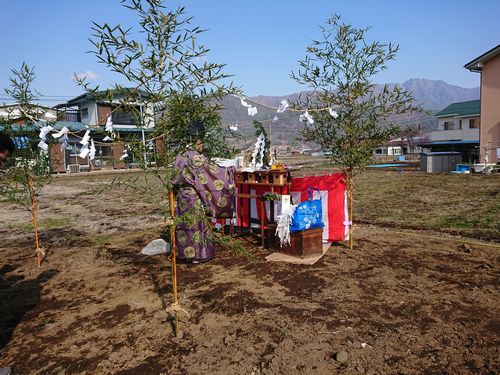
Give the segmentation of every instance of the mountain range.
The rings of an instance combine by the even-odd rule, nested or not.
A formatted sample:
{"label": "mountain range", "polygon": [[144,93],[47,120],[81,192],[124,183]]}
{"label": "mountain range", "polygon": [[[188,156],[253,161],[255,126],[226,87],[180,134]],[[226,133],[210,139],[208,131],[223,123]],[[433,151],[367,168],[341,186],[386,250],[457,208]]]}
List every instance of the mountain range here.
{"label": "mountain range", "polygon": [[[299,114],[295,112],[286,112],[278,115],[279,121],[271,122],[277,111],[264,106],[278,107],[283,98],[294,102],[302,92],[280,96],[259,95],[248,98],[256,103],[258,113],[253,117],[248,116],[247,110],[241,104],[239,99],[235,97],[226,97],[223,102],[224,108],[221,113],[223,123],[227,125],[238,124],[238,133],[245,139],[254,132],[253,125],[253,119],[265,123],[267,130],[271,124],[272,143],[290,144],[300,132],[304,124],[299,121]],[[434,130],[437,125],[437,121],[432,114],[455,102],[479,99],[480,88],[465,88],[449,84],[440,80],[418,79],[410,79],[398,85],[407,91],[411,92],[416,103],[422,106],[425,112],[405,115],[397,118],[398,123],[403,127],[409,126],[418,127],[424,132]],[[383,85],[376,85],[375,91],[380,89]],[[396,84],[390,82],[390,86]]]}

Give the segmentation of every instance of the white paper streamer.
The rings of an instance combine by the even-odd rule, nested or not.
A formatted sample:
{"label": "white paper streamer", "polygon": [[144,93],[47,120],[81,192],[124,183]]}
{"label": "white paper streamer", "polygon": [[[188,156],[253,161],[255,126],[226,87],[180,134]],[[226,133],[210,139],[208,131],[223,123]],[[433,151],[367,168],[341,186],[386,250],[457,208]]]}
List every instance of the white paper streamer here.
{"label": "white paper streamer", "polygon": [[103,138],[103,140],[104,142],[111,141],[114,139],[109,136],[107,136]]}
{"label": "white paper streamer", "polygon": [[334,110],[331,108],[327,109],[329,110],[329,114],[334,118],[336,118],[334,119],[338,118],[339,114]]}
{"label": "white paper streamer", "polygon": [[[263,164],[263,160],[265,152],[265,138],[263,133],[261,133],[258,137],[253,151],[252,154],[252,158],[251,167],[254,169],[258,169],[262,168]],[[257,161],[257,158],[259,158],[259,161]]]}
{"label": "white paper streamer", "polygon": [[248,115],[253,116],[257,114],[258,112],[256,107],[253,107],[251,106],[247,108],[248,110]]}
{"label": "white paper streamer", "polygon": [[67,148],[68,142],[68,138],[67,134],[64,134],[60,137],[59,142],[61,145],[61,151],[63,151]]}
{"label": "white paper streamer", "polygon": [[90,150],[89,149],[87,143],[81,150],[80,154],[79,152],[79,157],[83,159],[87,157],[89,153]]}
{"label": "white paper streamer", "polygon": [[306,109],[306,112],[300,115],[299,120],[301,121],[308,120],[306,121],[310,124],[312,124],[314,123],[314,119],[312,117],[308,112]]}
{"label": "white paper streamer", "polygon": [[126,149],[125,151],[124,149],[123,154],[120,158],[120,160],[123,160],[128,157],[128,153]]}
{"label": "white paper streamer", "polygon": [[288,104],[287,100],[283,99],[280,103],[280,105],[277,111],[277,113],[282,113],[286,111],[289,106],[289,102]]}
{"label": "white paper streamer", "polygon": [[290,244],[290,227],[292,223],[292,219],[296,206],[292,205],[287,209],[283,210],[281,214],[278,218],[277,223],[276,234],[280,240],[280,246],[282,247]]}
{"label": "white paper streamer", "polygon": [[90,138],[90,130],[87,130],[82,139],[79,143],[85,146],[88,145]]}
{"label": "white paper streamer", "polygon": [[50,126],[43,126],[40,130],[39,138],[44,141],[45,141],[47,136],[53,129],[53,127],[49,125]]}
{"label": "white paper streamer", "polygon": [[241,104],[242,106],[248,108],[252,106],[246,102],[243,97],[240,97]]}
{"label": "white paper streamer", "polygon": [[107,132],[112,133],[113,131],[113,124],[112,119],[110,114],[107,118],[106,124],[105,125],[105,129]]}
{"label": "white paper streamer", "polygon": [[63,136],[68,134],[69,130],[67,127],[63,127],[59,132],[55,133],[52,134],[53,137],[57,139]]}
{"label": "white paper streamer", "polygon": [[272,121],[273,122],[275,122],[279,120],[279,117],[276,115],[275,115]]}
{"label": "white paper streamer", "polygon": [[93,138],[92,140],[91,138],[91,144],[89,152],[89,156],[90,160],[95,160],[96,150]]}
{"label": "white paper streamer", "polygon": [[229,126],[229,129],[233,131],[238,131],[238,124],[233,125],[235,126]]}
{"label": "white paper streamer", "polygon": [[43,140],[45,139],[41,139],[37,146],[44,151],[48,151],[48,144]]}

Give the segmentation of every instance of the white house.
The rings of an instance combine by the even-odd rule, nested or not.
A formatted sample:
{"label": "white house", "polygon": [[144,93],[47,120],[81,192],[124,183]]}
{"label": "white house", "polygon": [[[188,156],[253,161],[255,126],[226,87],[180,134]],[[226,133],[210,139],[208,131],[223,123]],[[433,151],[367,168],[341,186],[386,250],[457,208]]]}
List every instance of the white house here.
{"label": "white house", "polygon": [[[55,107],[58,113],[58,119],[62,121],[79,122],[89,126],[104,126],[110,115],[114,126],[117,131],[122,131],[132,130],[143,127],[150,128],[154,127],[154,111],[153,104],[147,102],[148,94],[137,89],[132,96],[120,91],[115,92],[99,91],[95,93],[86,93],[81,95]],[[126,100],[130,110],[128,111],[123,109],[122,102]]]}
{"label": "white house", "polygon": [[[71,131],[66,150],[59,152],[57,148],[53,147],[54,159],[60,160],[59,165],[54,164],[52,169],[56,172],[63,172],[69,170],[71,165],[80,166],[80,169],[113,168],[119,169],[136,164],[132,154],[125,159],[120,158],[124,153],[127,141],[141,141],[145,143],[145,133],[150,132],[155,125],[154,108],[153,104],[148,101],[148,94],[139,90],[124,89],[120,91],[100,91],[93,93],[86,93],[54,107],[58,121],[54,127],[59,129],[65,126]],[[95,161],[91,163],[88,157],[82,159],[78,156],[83,146],[80,142],[82,136],[88,129],[95,143],[97,151]],[[106,131],[106,123],[110,117],[114,133],[119,135],[120,142],[105,140],[110,134]],[[155,149],[153,144],[143,156],[150,164],[154,159]]]}
{"label": "white house", "polygon": [[458,102],[452,104],[435,114],[438,120],[438,129],[430,133],[431,138],[429,143],[424,146],[434,152],[462,152],[463,160],[471,162],[477,161],[479,154],[479,149],[480,109],[480,100],[471,100],[473,101]]}
{"label": "white house", "polygon": [[[0,119],[5,120],[9,122],[16,122],[19,120],[24,120],[23,115],[20,109],[19,104],[9,104],[0,106]],[[57,118],[56,114],[56,110],[52,108],[36,105],[30,107],[30,112],[34,114],[37,120],[38,119],[49,121],[53,121]]]}

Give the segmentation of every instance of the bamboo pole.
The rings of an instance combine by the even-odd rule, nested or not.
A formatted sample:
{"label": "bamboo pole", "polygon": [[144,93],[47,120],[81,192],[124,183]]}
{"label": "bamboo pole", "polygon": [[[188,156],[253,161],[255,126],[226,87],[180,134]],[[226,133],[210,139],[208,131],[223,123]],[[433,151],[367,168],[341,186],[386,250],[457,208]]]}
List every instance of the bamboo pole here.
{"label": "bamboo pole", "polygon": [[39,270],[41,267],[41,258],[40,254],[41,252],[39,244],[39,239],[37,221],[36,201],[35,194],[35,190],[33,181],[31,177],[30,177],[28,181],[31,199],[32,209],[33,222],[35,235],[36,248],[37,256],[37,266]]}
{"label": "bamboo pole", "polygon": [[[174,197],[174,193],[171,191],[169,194],[169,198],[170,212],[172,220],[170,232],[171,236],[171,261],[173,284],[173,300],[174,298],[173,306],[178,306],[177,280],[176,257],[175,227],[173,221],[175,214]],[[178,318],[178,313],[177,309],[174,309],[175,317],[175,336],[178,337],[178,325],[179,321]]]}
{"label": "bamboo pole", "polygon": [[352,251],[353,247],[353,180],[352,175],[350,172],[348,177],[349,183],[349,247]]}

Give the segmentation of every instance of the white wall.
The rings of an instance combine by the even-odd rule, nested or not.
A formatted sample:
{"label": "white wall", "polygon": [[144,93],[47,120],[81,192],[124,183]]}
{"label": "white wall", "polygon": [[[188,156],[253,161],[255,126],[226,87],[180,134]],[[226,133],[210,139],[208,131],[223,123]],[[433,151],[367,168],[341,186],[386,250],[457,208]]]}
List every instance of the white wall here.
{"label": "white wall", "polygon": [[[470,120],[474,118],[479,118],[476,116],[466,118],[459,118],[449,117],[439,118],[438,130],[431,132],[431,142],[440,141],[463,140],[470,140],[479,141],[479,128],[470,129]],[[444,123],[453,121],[455,125],[455,129],[451,130],[444,130]],[[461,120],[461,129],[459,129]]]}
{"label": "white wall", "polygon": [[[81,110],[84,108],[88,108],[88,118],[82,118],[83,124],[96,125],[98,121],[98,115],[97,106],[94,100],[86,100],[88,101],[82,102],[78,105],[78,109]],[[144,107],[145,125],[147,127],[154,127],[154,108],[153,104],[149,104]],[[126,128],[136,128],[136,125],[128,125],[114,124]]]}
{"label": "white wall", "polygon": [[78,105],[78,109],[81,111],[84,107],[88,109],[88,117],[86,118],[82,118],[82,123],[86,124],[93,125],[97,124],[97,111],[95,103],[96,102],[92,100],[89,100],[82,102]]}

